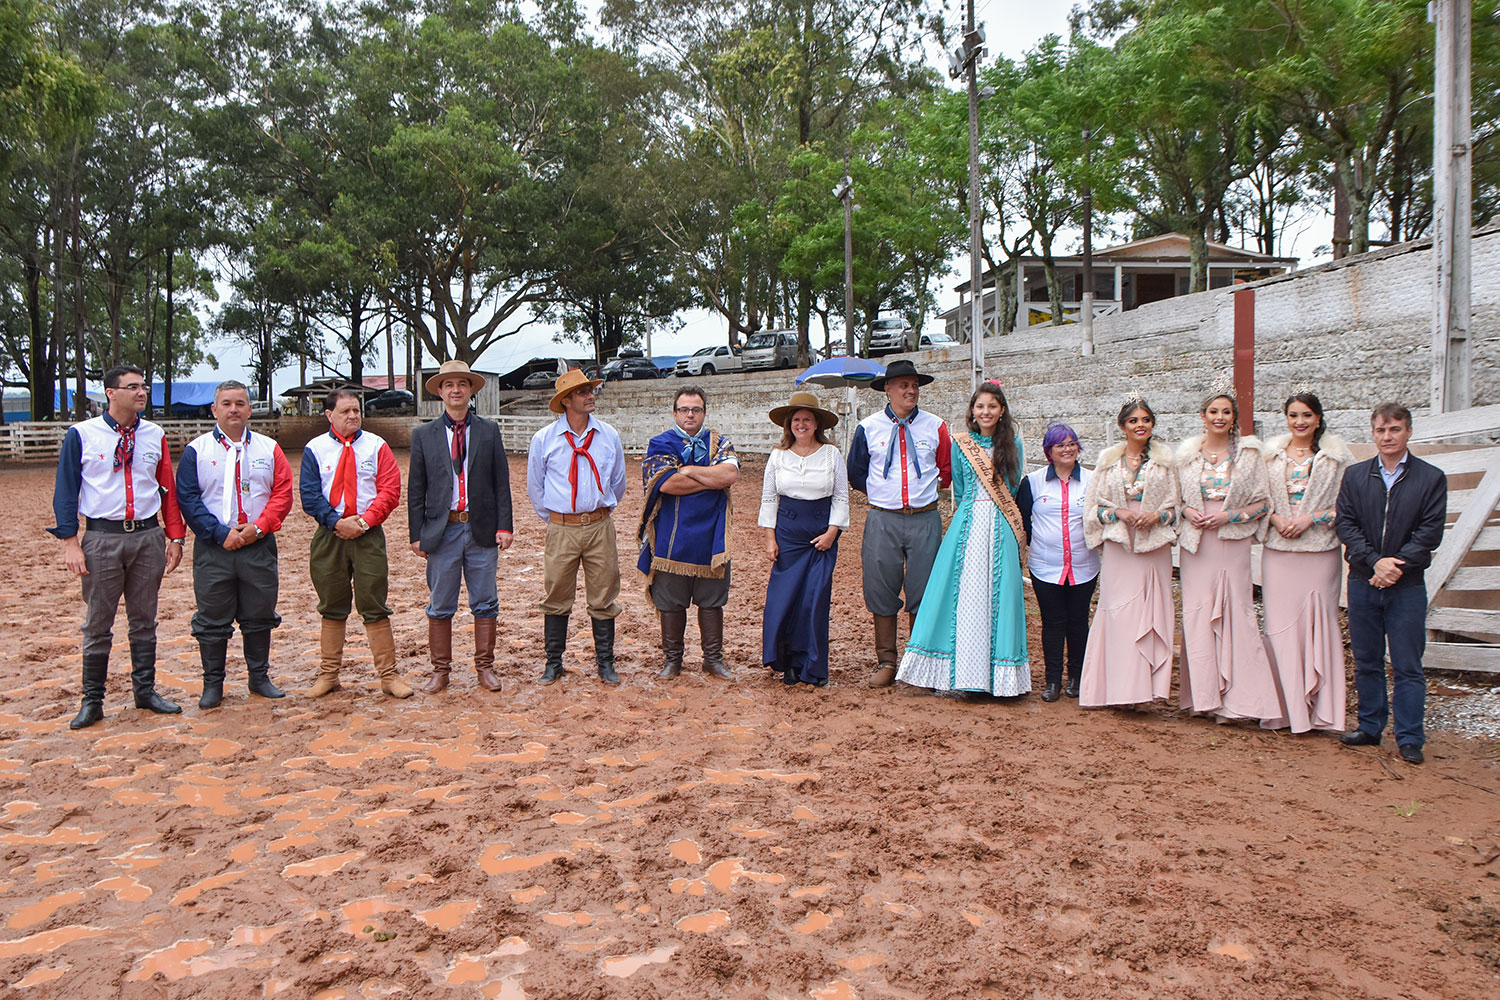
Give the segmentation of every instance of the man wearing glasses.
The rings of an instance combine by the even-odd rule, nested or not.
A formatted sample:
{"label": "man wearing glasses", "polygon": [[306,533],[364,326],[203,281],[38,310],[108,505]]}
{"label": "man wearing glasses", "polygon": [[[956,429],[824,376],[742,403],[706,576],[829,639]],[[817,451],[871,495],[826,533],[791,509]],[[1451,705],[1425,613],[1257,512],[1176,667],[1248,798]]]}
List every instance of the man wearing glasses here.
{"label": "man wearing glasses", "polygon": [[587,605],[592,625],[598,676],[606,684],[620,683],[614,667],[614,640],[620,584],[616,531],[610,514],[624,496],[626,481],[622,441],[613,427],[594,416],[597,388],[603,380],[592,380],[579,369],[571,369],[557,378],[549,408],[560,417],[533,435],[528,454],[528,496],[538,516],[548,524],[544,552],[544,618],[546,665],[540,683],[551,684],[562,677],[569,616],[574,602],[578,568],[583,567]]}
{"label": "man wearing glasses", "polygon": [[730,556],[727,545],[730,514],[730,488],[738,478],[739,466],[733,445],[727,437],[706,428],[706,396],[700,388],[691,385],[677,391],[673,409],[675,426],[651,440],[642,468],[646,499],[637,534],[643,545],[638,566],[648,579],[648,592],[660,615],[665,663],[658,677],[677,677],[682,667],[687,611],[691,604],[697,604],[705,673],[727,679],[733,675],[723,662],[723,609],[729,596]]}
{"label": "man wearing glasses", "polygon": [[[169,450],[161,427],[139,417],[149,401],[150,388],[140,368],[120,365],[103,374],[108,410],[102,415],[75,425],[67,431],[60,452],[54,497],[55,527],[46,530],[64,541],[64,565],[81,579],[86,615],[82,631],[82,705],[69,728],[82,729],[104,719],[102,707],[115,617],[123,594],[128,618],[134,704],[160,714],[180,714],[181,708],[155,691],[156,625],[159,589],[163,576],[180,564],[186,529],[178,507]],[[87,530],[79,537],[80,517]]]}

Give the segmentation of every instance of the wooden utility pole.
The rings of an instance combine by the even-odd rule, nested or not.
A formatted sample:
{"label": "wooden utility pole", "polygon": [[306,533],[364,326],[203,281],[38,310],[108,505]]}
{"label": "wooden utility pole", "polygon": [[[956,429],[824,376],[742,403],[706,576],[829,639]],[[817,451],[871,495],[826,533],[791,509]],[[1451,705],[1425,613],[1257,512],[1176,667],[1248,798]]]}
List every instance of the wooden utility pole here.
{"label": "wooden utility pole", "polygon": [[1092,256],[1092,194],[1091,177],[1089,177],[1092,130],[1087,126],[1083,129],[1085,182],[1082,194],[1083,232],[1083,245],[1081,305],[1080,319],[1083,333],[1081,352],[1084,356],[1092,356],[1095,350],[1093,318],[1094,290],[1095,286]]}
{"label": "wooden utility pole", "polygon": [[1472,155],[1471,142],[1471,8],[1468,0],[1435,0],[1429,4],[1429,19],[1435,24],[1434,187],[1434,259],[1436,267],[1434,290],[1431,407],[1436,413],[1471,407],[1472,350],[1470,338],[1471,310]]}
{"label": "wooden utility pole", "polygon": [[971,386],[976,391],[982,377],[984,361],[983,292],[981,243],[982,207],[979,190],[978,147],[979,143],[977,62],[985,54],[983,30],[976,25],[974,0],[968,0],[965,32],[962,45],[950,57],[950,77],[955,78],[967,72],[969,120],[969,187],[970,231],[969,235],[971,312],[969,331],[971,350]]}

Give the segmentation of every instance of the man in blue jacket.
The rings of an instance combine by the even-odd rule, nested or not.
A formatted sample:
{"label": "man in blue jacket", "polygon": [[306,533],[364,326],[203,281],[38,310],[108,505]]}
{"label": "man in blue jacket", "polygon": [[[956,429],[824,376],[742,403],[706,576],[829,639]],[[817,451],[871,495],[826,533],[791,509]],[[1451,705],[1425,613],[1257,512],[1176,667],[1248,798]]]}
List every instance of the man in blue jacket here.
{"label": "man in blue jacket", "polygon": [[[1345,547],[1348,566],[1348,624],[1354,657],[1359,727],[1340,738],[1346,746],[1379,745],[1389,714],[1394,714],[1394,731],[1401,758],[1413,764],[1423,763],[1425,686],[1422,664],[1427,602],[1424,572],[1443,537],[1446,517],[1447,478],[1439,469],[1410,454],[1406,446],[1413,430],[1410,410],[1400,403],[1384,403],[1372,413],[1372,434],[1379,454],[1347,469],[1337,501],[1335,528]],[[1388,702],[1384,662],[1388,645],[1394,695]]]}

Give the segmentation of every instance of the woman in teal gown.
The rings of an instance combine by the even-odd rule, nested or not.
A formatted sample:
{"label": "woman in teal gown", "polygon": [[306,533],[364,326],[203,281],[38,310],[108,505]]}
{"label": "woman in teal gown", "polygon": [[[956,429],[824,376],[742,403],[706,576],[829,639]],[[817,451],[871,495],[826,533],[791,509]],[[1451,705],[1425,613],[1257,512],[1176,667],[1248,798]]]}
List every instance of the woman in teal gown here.
{"label": "woman in teal gown", "polygon": [[1017,539],[1025,537],[1013,496],[1023,473],[1023,446],[998,382],[984,382],[971,398],[966,418],[967,430],[955,436],[952,448],[953,489],[957,508],[938,553],[896,678],[904,683],[940,691],[968,691],[1010,697],[1031,691],[1022,572],[1025,558]]}

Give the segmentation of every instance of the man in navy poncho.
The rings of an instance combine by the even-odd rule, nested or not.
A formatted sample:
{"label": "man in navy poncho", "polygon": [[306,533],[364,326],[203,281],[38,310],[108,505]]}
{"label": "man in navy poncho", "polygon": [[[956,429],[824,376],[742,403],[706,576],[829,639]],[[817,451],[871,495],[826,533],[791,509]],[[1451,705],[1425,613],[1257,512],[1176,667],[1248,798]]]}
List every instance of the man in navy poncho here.
{"label": "man in navy poncho", "polygon": [[729,526],[731,509],[730,488],[739,476],[738,460],[730,439],[706,427],[706,396],[700,388],[691,385],[677,391],[673,406],[674,427],[652,439],[642,466],[646,499],[638,531],[643,546],[638,566],[648,579],[648,592],[660,615],[665,665],[658,676],[669,678],[681,672],[688,606],[697,604],[705,673],[722,678],[732,677],[723,660],[723,608],[727,602],[730,580]]}

